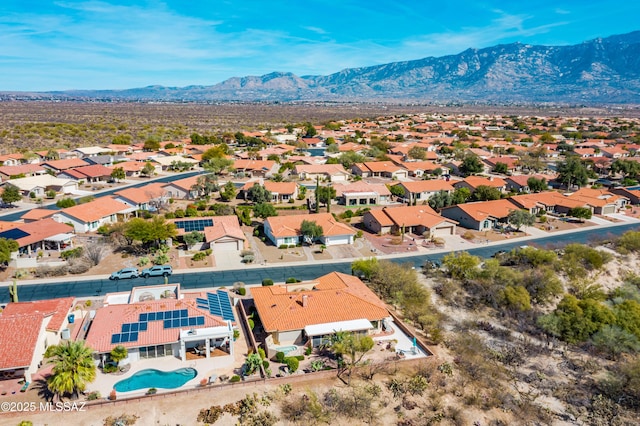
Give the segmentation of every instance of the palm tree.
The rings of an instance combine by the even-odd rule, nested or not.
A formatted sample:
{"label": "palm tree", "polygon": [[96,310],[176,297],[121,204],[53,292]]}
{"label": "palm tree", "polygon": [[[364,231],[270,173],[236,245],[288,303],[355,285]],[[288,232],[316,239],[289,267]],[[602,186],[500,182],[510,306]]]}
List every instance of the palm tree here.
{"label": "palm tree", "polygon": [[69,395],[74,399],[78,398],[79,392],[84,391],[88,382],[92,382],[96,376],[96,367],[92,356],[93,350],[85,345],[84,341],[66,341],[68,342],[48,347],[45,353],[45,357],[49,358],[47,362],[55,364],[51,374],[47,379],[47,386],[50,391],[61,399],[64,395]]}
{"label": "palm tree", "polygon": [[120,361],[124,360],[128,355],[128,349],[121,345],[118,345],[112,349],[110,353],[110,357],[118,366]]}

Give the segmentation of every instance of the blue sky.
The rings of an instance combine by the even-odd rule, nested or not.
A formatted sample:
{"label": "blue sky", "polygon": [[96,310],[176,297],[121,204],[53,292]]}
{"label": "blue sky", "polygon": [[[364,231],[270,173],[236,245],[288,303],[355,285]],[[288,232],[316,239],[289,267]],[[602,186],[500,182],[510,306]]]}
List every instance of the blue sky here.
{"label": "blue sky", "polygon": [[79,89],[123,89],[157,84],[167,86],[212,85],[234,76],[260,75],[275,71],[293,72],[298,75],[325,75],[348,68],[458,53],[470,47],[479,48],[518,41],[529,44],[564,45],[640,29],[640,2],[629,0],[534,1],[461,0],[457,1],[403,0],[271,0],[225,0],[116,0],[91,1],[1,0],[0,5],[0,91],[33,91]]}

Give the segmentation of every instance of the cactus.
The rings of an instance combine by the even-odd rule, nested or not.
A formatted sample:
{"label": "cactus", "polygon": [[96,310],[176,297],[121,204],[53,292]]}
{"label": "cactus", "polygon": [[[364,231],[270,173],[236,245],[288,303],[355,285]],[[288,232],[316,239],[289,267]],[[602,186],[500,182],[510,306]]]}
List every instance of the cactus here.
{"label": "cactus", "polygon": [[9,286],[9,290],[11,302],[16,303],[19,301],[18,295],[18,291],[17,284],[16,280],[13,280],[13,284]]}

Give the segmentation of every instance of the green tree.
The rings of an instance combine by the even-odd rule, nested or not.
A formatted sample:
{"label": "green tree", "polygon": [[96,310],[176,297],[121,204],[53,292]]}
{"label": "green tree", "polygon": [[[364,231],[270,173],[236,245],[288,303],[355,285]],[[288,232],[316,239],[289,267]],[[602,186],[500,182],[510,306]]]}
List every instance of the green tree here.
{"label": "green tree", "polygon": [[262,364],[262,360],[259,354],[255,353],[251,353],[246,357],[245,364],[245,374],[250,375],[254,373],[259,369]]}
{"label": "green tree", "polygon": [[[331,344],[331,348],[334,353],[341,357],[342,365],[342,371],[347,371],[347,383],[350,387],[352,371],[355,367],[361,363],[365,355],[373,348],[374,344],[373,339],[367,335],[358,334],[347,332],[337,332],[332,335]],[[342,372],[339,369],[339,374]]]}
{"label": "green tree", "polygon": [[304,137],[313,137],[317,135],[317,132],[315,128],[312,123],[308,122],[307,122],[305,123],[304,124],[304,130],[305,132]]}
{"label": "green tree", "polygon": [[114,168],[110,176],[113,179],[117,182],[118,182],[125,179],[126,178],[126,174],[123,168],[121,167],[117,167],[115,168]]}
{"label": "green tree", "polygon": [[160,150],[160,143],[158,140],[149,138],[145,141],[143,146],[143,150],[148,151],[156,151]]}
{"label": "green tree", "polygon": [[141,174],[150,178],[151,177],[155,174],[155,167],[151,162],[147,161],[144,166],[141,170]]}
{"label": "green tree", "polygon": [[272,198],[271,192],[267,190],[264,186],[256,183],[247,191],[247,197],[256,204],[270,202]]}
{"label": "green tree", "polygon": [[0,264],[7,264],[11,259],[11,253],[18,251],[20,245],[16,241],[12,239],[0,238]]}
{"label": "green tree", "polygon": [[196,244],[200,243],[204,241],[205,237],[204,233],[196,231],[191,231],[193,232],[188,233],[183,236],[184,243],[188,245],[186,246],[192,246]]}
{"label": "green tree", "polygon": [[228,181],[223,187],[221,191],[220,192],[220,196],[223,201],[227,201],[231,200],[235,198],[237,194],[237,190],[235,186],[232,181]]}
{"label": "green tree", "polygon": [[428,202],[429,206],[435,210],[441,209],[441,208],[449,206],[453,204],[453,195],[449,191],[441,190],[429,197]]}
{"label": "green tree", "polygon": [[520,209],[510,211],[507,217],[509,224],[515,227],[518,232],[522,226],[531,226],[535,224],[536,216],[528,211]]}
{"label": "green tree", "polygon": [[62,209],[65,208],[71,207],[76,205],[76,203],[74,199],[70,198],[62,198],[56,202],[56,206]]}
{"label": "green tree", "polygon": [[303,220],[301,224],[300,229],[301,234],[305,240],[305,241],[309,242],[313,242],[318,238],[324,235],[324,231],[322,226],[318,225],[315,221]]}
{"label": "green tree", "polygon": [[426,150],[423,148],[419,146],[412,146],[407,153],[408,157],[412,159],[421,160],[425,160],[426,158]]}
{"label": "green tree", "polygon": [[567,155],[564,161],[557,165],[558,176],[556,180],[570,189],[573,185],[577,185],[579,187],[586,185],[588,181],[588,170],[576,155]]}
{"label": "green tree", "polygon": [[13,205],[13,203],[20,201],[22,198],[19,188],[15,186],[10,184],[6,184],[3,191],[1,196],[2,202],[9,205]]}
{"label": "green tree", "polygon": [[582,221],[591,219],[592,215],[592,211],[590,208],[586,207],[573,207],[575,208],[571,208],[566,215],[580,219]]}
{"label": "green tree", "polygon": [[331,201],[336,197],[336,191],[334,187],[328,186],[320,186],[317,190],[318,201],[326,205],[327,212],[330,212]]}
{"label": "green tree", "polygon": [[460,187],[455,189],[452,195],[452,204],[462,204],[466,202],[471,196],[471,192],[468,188],[464,187]]}
{"label": "green tree", "polygon": [[597,332],[592,336],[591,340],[594,346],[600,351],[605,353],[614,359],[618,359],[619,356],[624,353],[635,353],[640,352],[640,341],[637,336],[615,325],[605,325]]}
{"label": "green tree", "polygon": [[498,162],[497,162],[494,167],[493,172],[496,173],[503,174],[507,174],[508,172],[508,166],[506,163]]}
{"label": "green tree", "polygon": [[502,303],[510,310],[516,312],[523,312],[531,310],[530,296],[526,288],[520,285],[513,286],[509,285],[502,290],[499,298],[502,299]]}
{"label": "green tree", "polygon": [[227,158],[221,157],[214,157],[207,160],[203,160],[203,168],[207,171],[214,174],[219,174],[233,166],[233,161]]}
{"label": "green tree", "polygon": [[191,189],[199,194],[206,197],[215,192],[219,190],[219,187],[216,175],[212,173],[208,173],[198,177],[196,182]]}
{"label": "green tree", "polygon": [[473,199],[477,201],[482,201],[497,200],[501,198],[501,191],[497,188],[485,185],[479,185],[473,193]]}
{"label": "green tree", "polygon": [[53,368],[51,374],[47,379],[47,386],[49,390],[60,398],[69,395],[75,399],[79,396],[79,392],[85,391],[87,383],[93,382],[96,376],[96,368],[93,358],[93,350],[85,345],[84,341],[68,341],[57,345],[49,346],[45,353],[45,357],[48,363],[53,363]]}
{"label": "green tree", "polygon": [[472,255],[467,252],[461,252],[457,253],[452,253],[448,254],[443,257],[443,265],[451,277],[455,278],[466,278],[464,279],[472,278],[479,273],[480,258]]}
{"label": "green tree", "polygon": [[469,153],[464,156],[462,163],[459,167],[460,172],[465,176],[472,175],[483,172],[484,168],[483,164],[478,156],[474,154]]}
{"label": "green tree", "polygon": [[401,198],[405,196],[405,191],[402,185],[398,184],[394,184],[396,185],[387,185],[388,188],[391,194],[394,196]]}
{"label": "green tree", "polygon": [[110,352],[110,358],[117,364],[115,365],[119,365],[120,361],[121,361],[127,358],[128,354],[128,352],[127,348],[121,345],[116,345]]}
{"label": "green tree", "polygon": [[565,295],[553,313],[540,317],[538,323],[545,331],[562,339],[570,343],[584,342],[606,325],[612,325],[615,321],[615,317],[611,310],[601,303],[592,299],[586,299],[580,300],[572,295]]}
{"label": "green tree", "polygon": [[253,209],[253,213],[255,217],[264,218],[272,217],[274,216],[278,216],[278,213],[274,206],[270,203],[259,203],[254,205]]}
{"label": "green tree", "polygon": [[534,177],[530,177],[527,181],[527,187],[528,185],[530,191],[535,193],[544,191],[548,189],[548,185],[546,180],[545,178],[541,178],[539,179]]}
{"label": "green tree", "polygon": [[370,280],[375,274],[378,270],[379,266],[377,258],[373,257],[366,259],[359,259],[352,262],[351,267],[352,274],[365,279]]}
{"label": "green tree", "polygon": [[341,154],[338,158],[338,163],[342,165],[348,171],[354,164],[358,163],[362,163],[366,161],[366,157],[356,152],[352,151],[348,151]]}

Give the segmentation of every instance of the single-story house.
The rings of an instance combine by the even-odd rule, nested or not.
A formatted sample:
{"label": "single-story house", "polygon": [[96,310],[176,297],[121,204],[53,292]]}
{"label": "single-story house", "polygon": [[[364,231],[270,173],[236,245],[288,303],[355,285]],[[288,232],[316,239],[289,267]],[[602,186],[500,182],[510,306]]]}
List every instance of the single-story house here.
{"label": "single-story house", "polygon": [[358,181],[347,183],[336,183],[332,185],[336,192],[336,196],[338,203],[347,206],[357,206],[370,205],[389,204],[391,201],[391,193],[385,184],[377,183],[372,183],[364,181]]}
{"label": "single-story house", "polygon": [[313,165],[296,165],[293,171],[293,174],[298,176],[301,180],[310,180],[314,181],[319,178],[322,181],[339,182],[343,182],[347,181],[350,175],[341,164],[315,164]]}
{"label": "single-story house", "polygon": [[440,179],[438,180],[407,181],[396,184],[403,189],[404,193],[403,198],[410,203],[428,201],[431,196],[442,191],[449,193],[453,193],[454,189],[450,181]]}
{"label": "single-story house", "polygon": [[373,232],[380,234],[389,233],[410,233],[424,236],[428,238],[454,235],[456,230],[456,221],[441,216],[428,206],[410,206],[386,207],[381,210],[372,210],[364,213],[362,222],[366,228]]}
{"label": "single-story house", "polygon": [[199,191],[196,187],[198,184],[198,180],[200,176],[196,175],[186,178],[177,180],[169,183],[163,186],[169,198],[184,199],[196,199],[199,195]]}
{"label": "single-story house", "polygon": [[505,192],[507,186],[506,181],[500,178],[492,176],[488,178],[486,178],[479,176],[468,176],[461,181],[455,182],[453,186],[456,188],[466,187],[473,193],[480,186],[486,186],[498,189],[501,192]]}
{"label": "single-story house", "polygon": [[155,211],[160,206],[168,202],[168,193],[165,187],[166,184],[158,182],[154,182],[141,187],[129,187],[115,192],[113,198],[139,210],[144,211]]}
{"label": "single-story house", "polygon": [[269,160],[238,159],[234,161],[233,168],[237,172],[241,172],[250,177],[258,177],[267,178],[272,176],[277,173],[279,166],[275,161]]}
{"label": "single-story house", "polygon": [[375,161],[373,162],[356,163],[351,168],[351,172],[355,175],[363,177],[381,177],[391,179],[406,179],[408,176],[408,171],[404,168],[390,161]]}
{"label": "single-story house", "polygon": [[86,203],[77,205],[63,209],[53,215],[53,219],[60,223],[67,223],[72,225],[77,233],[95,232],[101,226],[105,224],[114,223],[123,218],[130,215],[136,211],[138,207],[133,207],[129,205],[110,197],[101,197]]}
{"label": "single-story house", "polygon": [[441,215],[457,222],[465,228],[480,231],[490,230],[498,226],[502,223],[506,223],[507,217],[511,211],[519,209],[515,204],[506,199],[501,199],[497,200],[460,204],[443,208],[440,212]]}
{"label": "single-story house", "polygon": [[237,215],[229,215],[227,216],[218,216],[182,218],[172,219],[180,236],[187,234],[194,231],[203,233],[205,238],[201,245],[201,249],[211,248],[214,253],[223,251],[226,252],[241,251],[245,246],[246,238],[240,226]]}
{"label": "single-story house", "polygon": [[264,340],[270,357],[274,355],[279,347],[291,345],[301,346],[307,344],[317,347],[323,344],[330,336],[338,331],[344,331],[367,334],[379,333],[383,328],[383,322],[391,317],[384,303],[357,277],[338,272],[332,272],[315,280],[293,284],[261,287],[253,287],[252,294],[257,312],[265,331],[269,336]]}
{"label": "single-story house", "polygon": [[277,182],[260,180],[258,181],[249,181],[243,185],[240,191],[244,199],[246,200],[248,191],[256,184],[263,185],[267,191],[271,192],[271,202],[276,203],[282,203],[289,202],[289,200],[295,200],[298,194],[298,184],[295,182]]}
{"label": "single-story house", "polygon": [[76,192],[78,189],[78,182],[73,180],[55,177],[48,174],[40,175],[9,180],[11,181],[5,182],[19,188],[20,192],[25,195],[28,195],[32,193],[37,197],[44,197],[47,191],[53,190],[57,193],[64,193],[66,194]]}
{"label": "single-story house", "polygon": [[112,170],[102,165],[96,164],[88,165],[66,170],[59,173],[57,177],[70,179],[72,180],[88,182],[104,182],[111,179]]}
{"label": "single-story house", "polygon": [[51,160],[47,161],[41,164],[45,169],[53,171],[55,175],[56,174],[69,169],[85,166],[89,164],[85,161],[79,158],[65,158],[67,159]]}
{"label": "single-story house", "polygon": [[[86,339],[86,344],[94,350],[96,362],[103,364],[108,361],[110,351],[119,344],[128,349],[128,357],[121,363],[132,363],[143,359],[169,357],[175,357],[185,361],[195,361],[215,356],[221,366],[231,365],[234,356],[233,327],[235,318],[228,294],[222,290],[205,294],[203,298],[180,297],[179,284],[134,288],[123,303],[112,303],[97,309]],[[117,297],[110,298],[107,294],[107,300],[117,301]]]}
{"label": "single-story house", "polygon": [[318,238],[322,244],[328,246],[332,245],[353,244],[356,233],[352,228],[345,224],[338,222],[331,213],[319,213],[311,215],[306,214],[287,216],[277,216],[267,218],[264,222],[264,233],[275,246],[279,247],[283,245],[296,245],[303,242],[303,237],[300,231],[300,228],[303,221],[312,221],[323,228],[323,235]]}
{"label": "single-story house", "polygon": [[38,164],[20,164],[22,165],[10,166],[0,166],[0,181],[8,180],[13,178],[22,177],[26,177],[45,174],[46,170],[42,166]]}

